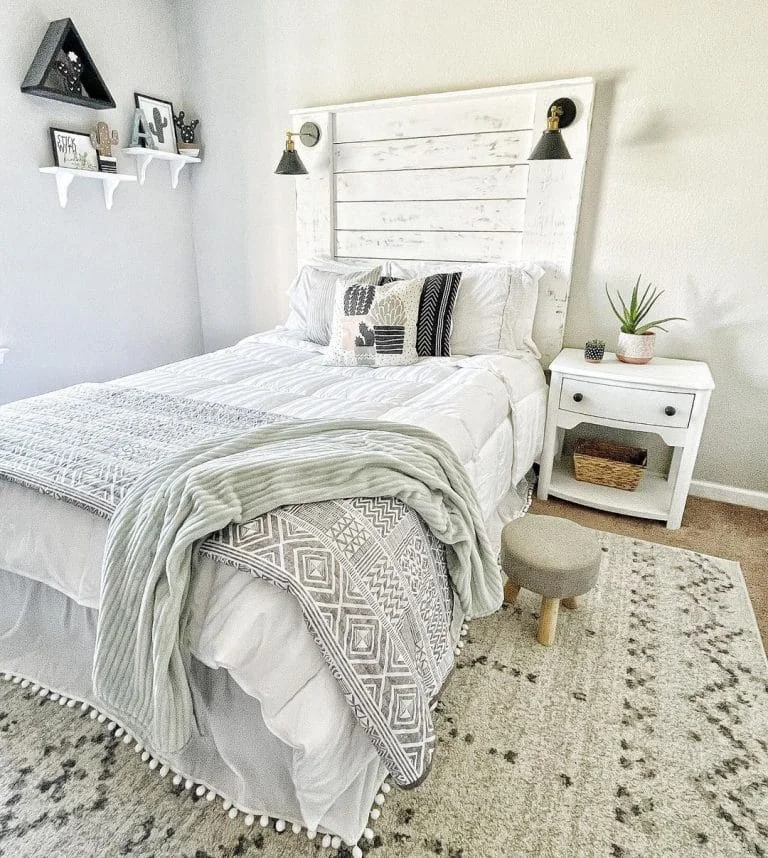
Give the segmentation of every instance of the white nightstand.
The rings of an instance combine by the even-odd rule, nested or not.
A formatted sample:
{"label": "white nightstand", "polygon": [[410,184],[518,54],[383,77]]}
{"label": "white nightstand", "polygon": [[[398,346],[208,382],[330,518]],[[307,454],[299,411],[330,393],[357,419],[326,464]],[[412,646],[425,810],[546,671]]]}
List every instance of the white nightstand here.
{"label": "white nightstand", "polygon": [[[680,527],[714,381],[706,363],[657,357],[647,365],[624,364],[608,352],[601,363],[587,363],[580,349],[564,349],[550,365],[551,377],[546,426],[538,486],[538,497],[546,500],[549,494],[569,501],[612,512],[666,521],[668,530]],[[637,490],[633,492],[577,481],[573,475],[571,459],[561,456],[564,431],[584,423],[658,434],[674,451],[668,476],[645,472]]]}

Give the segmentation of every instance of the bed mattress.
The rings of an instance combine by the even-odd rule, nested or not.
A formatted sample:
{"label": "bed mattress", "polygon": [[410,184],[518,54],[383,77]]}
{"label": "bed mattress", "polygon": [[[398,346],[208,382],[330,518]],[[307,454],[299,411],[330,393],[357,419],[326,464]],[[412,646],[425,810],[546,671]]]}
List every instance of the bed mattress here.
{"label": "bed mattress", "polygon": [[[442,436],[456,452],[473,481],[492,539],[517,505],[512,488],[539,452],[543,430],[546,390],[540,364],[528,353],[456,359],[426,359],[413,366],[382,369],[325,367],[321,362],[323,348],[301,341],[294,332],[279,330],[247,338],[229,349],[121,379],[119,385],[250,408],[298,418],[364,417],[419,425]],[[193,656],[210,670],[224,669],[244,694],[259,702],[260,716],[270,734],[290,749],[289,773],[295,788],[303,824],[314,827],[346,791],[378,769],[377,753],[357,723],[305,625],[297,603],[287,593],[208,558],[209,573],[197,577],[192,594],[188,643]],[[87,611],[97,609],[107,522],[85,511],[23,487],[0,480],[0,569],[43,584]]]}

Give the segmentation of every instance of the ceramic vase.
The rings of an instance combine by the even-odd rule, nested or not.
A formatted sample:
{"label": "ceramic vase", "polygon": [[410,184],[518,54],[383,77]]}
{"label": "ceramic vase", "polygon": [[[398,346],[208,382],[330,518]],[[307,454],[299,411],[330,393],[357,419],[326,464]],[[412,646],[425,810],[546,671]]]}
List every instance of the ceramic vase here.
{"label": "ceramic vase", "polygon": [[654,355],[656,333],[650,332],[638,335],[619,332],[616,353],[617,358],[623,362],[633,364],[645,364],[651,361]]}

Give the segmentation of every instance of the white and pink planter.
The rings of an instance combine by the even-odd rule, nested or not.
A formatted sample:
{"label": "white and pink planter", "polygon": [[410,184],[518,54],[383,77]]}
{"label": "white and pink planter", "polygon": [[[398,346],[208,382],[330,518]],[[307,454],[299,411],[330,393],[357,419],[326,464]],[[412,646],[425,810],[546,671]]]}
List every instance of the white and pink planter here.
{"label": "white and pink planter", "polygon": [[637,335],[620,332],[618,336],[616,355],[620,361],[631,364],[646,364],[652,360],[654,354],[656,334],[652,332]]}

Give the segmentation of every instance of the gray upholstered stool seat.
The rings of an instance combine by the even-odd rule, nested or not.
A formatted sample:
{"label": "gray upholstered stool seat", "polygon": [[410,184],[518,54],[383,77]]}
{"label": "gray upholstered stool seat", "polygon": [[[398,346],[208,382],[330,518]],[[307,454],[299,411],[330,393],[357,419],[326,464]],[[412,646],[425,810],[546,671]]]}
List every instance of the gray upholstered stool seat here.
{"label": "gray upholstered stool seat", "polygon": [[600,568],[601,552],[596,533],[566,519],[547,516],[527,515],[506,525],[503,530],[501,541],[501,565],[509,580],[505,588],[505,602],[514,602],[520,589],[525,588],[543,596],[537,638],[544,646],[553,643],[560,603],[571,609],[576,607],[576,597],[589,591],[596,583]]}

